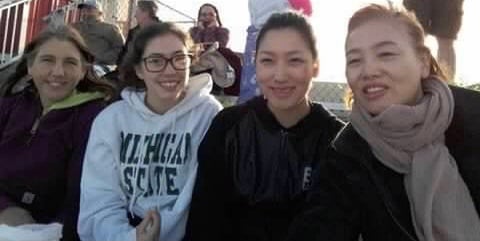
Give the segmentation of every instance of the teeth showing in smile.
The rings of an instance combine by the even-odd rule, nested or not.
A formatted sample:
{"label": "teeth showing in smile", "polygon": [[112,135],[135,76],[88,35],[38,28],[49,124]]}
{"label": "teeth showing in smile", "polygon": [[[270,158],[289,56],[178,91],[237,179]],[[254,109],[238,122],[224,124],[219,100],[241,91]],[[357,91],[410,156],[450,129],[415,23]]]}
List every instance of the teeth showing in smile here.
{"label": "teeth showing in smile", "polygon": [[369,94],[379,92],[385,90],[385,88],[384,87],[380,87],[376,86],[377,87],[370,87],[365,89],[365,93]]}
{"label": "teeth showing in smile", "polygon": [[284,88],[273,88],[274,93],[276,93],[278,95],[286,95],[290,94],[293,90],[295,88],[286,87]]}
{"label": "teeth showing in smile", "polygon": [[160,85],[160,86],[169,88],[176,87],[178,84],[178,82],[163,82],[159,83]]}
{"label": "teeth showing in smile", "polygon": [[48,84],[53,87],[58,87],[62,85],[62,83],[58,82],[49,82]]}

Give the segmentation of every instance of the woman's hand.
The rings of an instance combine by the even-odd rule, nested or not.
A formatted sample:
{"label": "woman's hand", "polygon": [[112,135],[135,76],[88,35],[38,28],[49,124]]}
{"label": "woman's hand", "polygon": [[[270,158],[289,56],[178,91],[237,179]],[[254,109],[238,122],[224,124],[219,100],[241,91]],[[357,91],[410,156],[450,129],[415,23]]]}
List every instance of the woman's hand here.
{"label": "woman's hand", "polygon": [[160,216],[156,210],[149,210],[146,215],[142,221],[136,228],[136,240],[139,241],[157,241],[159,240],[160,228]]}
{"label": "woman's hand", "polygon": [[16,226],[26,224],[31,224],[36,222],[28,211],[22,208],[14,206],[12,206],[7,208],[2,211],[0,211],[0,224],[5,224],[11,226]]}
{"label": "woman's hand", "polygon": [[219,23],[215,20],[216,21],[211,21],[208,26],[209,27],[219,27]]}

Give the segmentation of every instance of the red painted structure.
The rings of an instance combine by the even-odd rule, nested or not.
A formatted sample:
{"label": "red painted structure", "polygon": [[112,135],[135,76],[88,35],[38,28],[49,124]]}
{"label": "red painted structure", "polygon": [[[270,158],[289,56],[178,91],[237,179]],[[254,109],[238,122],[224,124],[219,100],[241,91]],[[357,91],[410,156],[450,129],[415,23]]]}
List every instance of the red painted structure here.
{"label": "red painted structure", "polygon": [[27,27],[27,35],[26,39],[27,43],[29,42],[42,31],[45,26],[45,24],[42,19],[56,9],[66,5],[71,1],[67,0],[33,0],[30,4],[30,9]]}
{"label": "red painted structure", "polygon": [[[5,43],[5,52],[18,52],[18,44],[13,44],[13,47],[11,44],[12,39],[18,39],[20,36],[20,32],[21,22],[23,15],[23,11],[24,7],[29,7],[23,4],[15,5],[9,8],[6,8],[1,11],[0,18],[0,50],[1,52]],[[15,29],[15,24],[17,25]]]}
{"label": "red painted structure", "polygon": [[[1,7],[0,12],[0,66],[20,54],[23,50],[22,48],[36,37],[46,26],[44,19],[55,10],[60,9],[60,10],[71,2],[70,0],[12,0],[8,5]],[[66,22],[71,22],[77,20],[73,18],[77,15],[70,11],[67,16]],[[28,13],[28,17],[24,15]]]}

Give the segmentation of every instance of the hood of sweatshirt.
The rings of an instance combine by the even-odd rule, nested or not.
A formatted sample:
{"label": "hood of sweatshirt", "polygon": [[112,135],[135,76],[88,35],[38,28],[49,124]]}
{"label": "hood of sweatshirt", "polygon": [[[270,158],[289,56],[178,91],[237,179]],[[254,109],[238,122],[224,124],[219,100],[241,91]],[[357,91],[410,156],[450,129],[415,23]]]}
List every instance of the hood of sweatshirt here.
{"label": "hood of sweatshirt", "polygon": [[121,94],[122,99],[125,100],[128,105],[146,119],[153,119],[164,116],[167,116],[175,112],[175,118],[185,114],[209,99],[213,84],[211,77],[209,74],[204,73],[190,77],[185,96],[180,102],[163,114],[159,114],[152,111],[145,103],[146,91],[140,91],[130,88],[124,89]]}
{"label": "hood of sweatshirt", "polygon": [[[92,200],[83,206],[79,229],[86,240],[90,240],[83,227],[96,227],[95,220],[88,218],[89,213],[93,215],[106,208],[99,199],[110,199],[109,195],[122,198],[128,213],[143,217],[148,210],[156,209],[161,217],[161,225],[160,240],[181,241],[184,232],[192,193],[196,177],[197,167],[197,150],[213,118],[223,106],[210,94],[213,84],[209,73],[190,77],[185,95],[182,100],[163,114],[155,113],[145,105],[145,92],[129,88],[122,91],[122,100],[114,103],[105,109],[96,119],[93,125],[86,153],[82,181],[84,195],[87,191]],[[124,215],[117,220],[113,217],[118,210],[111,210],[111,218],[106,219],[109,228],[102,229],[99,240],[106,240],[109,235],[116,235],[110,240],[134,240],[135,230],[128,227],[122,228],[118,227],[118,220],[124,220]],[[113,186],[118,186],[117,193],[105,193],[98,189],[94,179],[101,176],[103,182],[109,182]],[[110,156],[106,158],[100,154],[107,149]]]}

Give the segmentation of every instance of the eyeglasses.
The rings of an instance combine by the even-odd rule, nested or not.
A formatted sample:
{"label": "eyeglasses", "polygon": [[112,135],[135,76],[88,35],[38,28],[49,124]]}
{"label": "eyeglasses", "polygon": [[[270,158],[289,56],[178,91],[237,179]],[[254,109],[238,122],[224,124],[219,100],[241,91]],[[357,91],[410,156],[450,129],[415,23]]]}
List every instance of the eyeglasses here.
{"label": "eyeglasses", "polygon": [[190,54],[178,54],[180,55],[175,55],[170,58],[167,58],[163,56],[159,55],[150,56],[143,58],[144,63],[145,67],[148,72],[163,72],[170,61],[172,67],[176,70],[184,70],[188,68],[191,61],[192,55]]}

